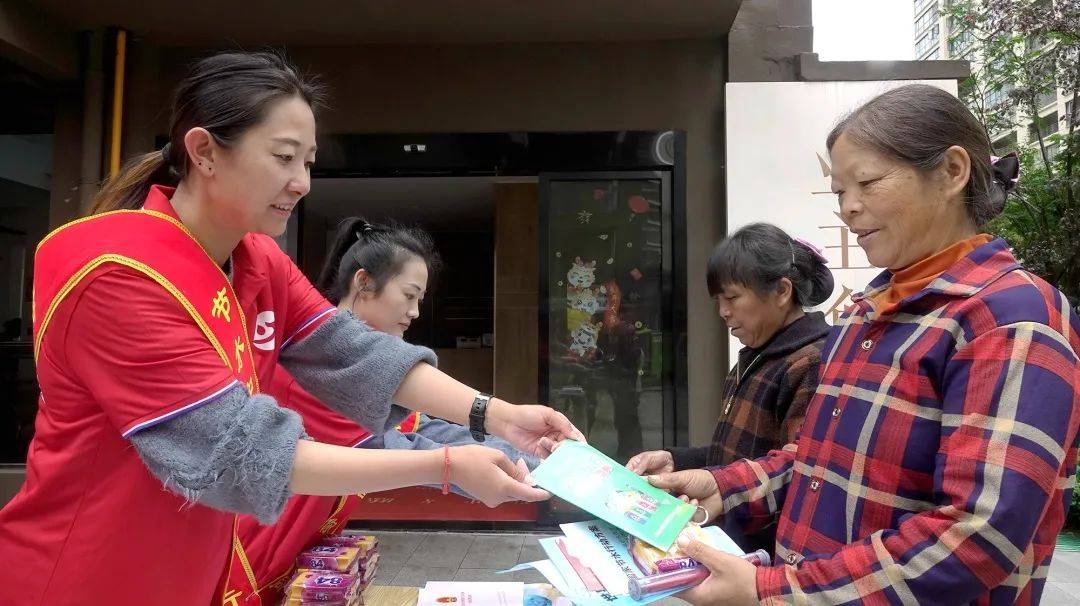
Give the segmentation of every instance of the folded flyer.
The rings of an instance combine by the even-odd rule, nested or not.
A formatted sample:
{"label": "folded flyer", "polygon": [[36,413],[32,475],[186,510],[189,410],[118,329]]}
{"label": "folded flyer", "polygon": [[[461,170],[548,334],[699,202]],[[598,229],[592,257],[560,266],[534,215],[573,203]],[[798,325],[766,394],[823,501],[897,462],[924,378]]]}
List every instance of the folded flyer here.
{"label": "folded flyer", "polygon": [[614,526],[663,550],[670,549],[679,534],[694,515],[696,508],[651,485],[644,479],[587,444],[566,440],[531,473],[539,486]]}

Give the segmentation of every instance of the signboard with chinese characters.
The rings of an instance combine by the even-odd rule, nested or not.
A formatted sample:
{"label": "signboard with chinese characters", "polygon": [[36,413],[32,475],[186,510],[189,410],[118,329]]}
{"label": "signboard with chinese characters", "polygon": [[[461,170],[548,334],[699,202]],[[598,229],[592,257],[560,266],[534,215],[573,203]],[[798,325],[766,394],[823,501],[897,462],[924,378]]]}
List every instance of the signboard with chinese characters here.
{"label": "signboard with chinese characters", "polygon": [[[957,94],[957,83],[952,80],[924,81],[836,82],[741,82],[726,84],[727,192],[727,224],[729,233],[753,222],[769,222],[777,225],[794,237],[800,236],[824,249],[835,278],[835,291],[827,302],[815,310],[824,312],[829,323],[833,323],[851,302],[851,294],[861,291],[882,270],[870,266],[864,253],[840,218],[837,196],[831,192],[829,158],[825,144],[828,133],[840,118],[866,101],[891,88],[916,82],[933,85]],[[741,345],[736,339],[730,339],[731,360],[735,359]]]}

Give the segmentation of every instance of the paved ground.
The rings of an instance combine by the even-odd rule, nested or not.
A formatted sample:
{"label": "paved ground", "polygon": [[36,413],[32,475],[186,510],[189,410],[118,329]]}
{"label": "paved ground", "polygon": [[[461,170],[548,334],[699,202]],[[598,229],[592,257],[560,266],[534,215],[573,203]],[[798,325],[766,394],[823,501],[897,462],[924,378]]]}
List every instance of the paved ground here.
{"label": "paved ground", "polygon": [[[504,581],[543,582],[543,577],[534,571],[519,572],[508,575],[495,575],[496,571],[505,569],[520,563],[545,559],[536,539],[545,535],[514,533],[467,533],[392,531],[374,531],[369,533],[380,537],[380,566],[375,580],[375,584],[422,587],[427,581]],[[1080,604],[1080,552],[1059,552],[1055,555],[1042,601],[1042,606],[1068,606]],[[655,603],[661,606],[671,606],[684,603],[674,598]]]}

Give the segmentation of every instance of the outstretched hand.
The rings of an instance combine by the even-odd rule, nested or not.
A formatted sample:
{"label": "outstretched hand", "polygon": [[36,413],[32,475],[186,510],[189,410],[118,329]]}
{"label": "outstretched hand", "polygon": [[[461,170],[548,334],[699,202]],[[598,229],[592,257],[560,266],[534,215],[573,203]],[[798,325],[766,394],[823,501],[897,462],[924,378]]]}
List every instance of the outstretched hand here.
{"label": "outstretched hand", "polygon": [[635,473],[644,476],[665,473],[670,473],[676,470],[672,454],[670,452],[662,450],[654,450],[640,453],[630,458],[626,465],[626,467]]}
{"label": "outstretched hand", "polygon": [[532,502],[550,499],[551,494],[534,486],[524,461],[515,464],[503,453],[497,450],[478,445],[451,447],[448,452],[450,459],[450,482],[491,508],[508,501],[523,501]]}
{"label": "outstretched hand", "polygon": [[585,437],[564,415],[547,406],[535,405],[516,405],[493,398],[489,406],[486,426],[489,433],[502,438],[523,452],[545,459],[554,449],[558,443],[566,439],[572,439],[584,442]]}

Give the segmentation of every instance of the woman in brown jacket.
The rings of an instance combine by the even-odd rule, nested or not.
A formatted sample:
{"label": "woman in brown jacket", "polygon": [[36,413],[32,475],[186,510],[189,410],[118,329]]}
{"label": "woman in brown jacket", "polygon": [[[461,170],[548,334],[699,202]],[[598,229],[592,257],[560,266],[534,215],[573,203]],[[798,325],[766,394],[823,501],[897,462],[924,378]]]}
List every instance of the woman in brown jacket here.
{"label": "woman in brown jacket", "polygon": [[[718,244],[709,258],[707,280],[710,295],[717,301],[717,309],[730,331],[743,345],[734,368],[726,376],[720,414],[710,445],[643,452],[631,458],[626,466],[641,475],[725,465],[741,458],[755,458],[793,441],[817,385],[821,350],[829,328],[821,313],[808,313],[803,310],[823,303],[833,291],[833,280],[825,259],[813,245],[791,237],[775,225],[760,223],[743,227]],[[728,532],[745,549],[772,548],[774,526],[759,534],[743,538],[739,532]]]}

